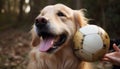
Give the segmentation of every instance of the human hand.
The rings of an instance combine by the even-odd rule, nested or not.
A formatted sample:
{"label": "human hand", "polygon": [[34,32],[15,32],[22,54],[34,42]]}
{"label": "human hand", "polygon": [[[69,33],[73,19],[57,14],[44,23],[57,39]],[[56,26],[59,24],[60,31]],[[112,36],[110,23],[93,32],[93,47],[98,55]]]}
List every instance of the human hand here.
{"label": "human hand", "polygon": [[113,52],[105,54],[104,59],[103,57],[103,61],[107,61],[110,62],[115,65],[120,66],[120,50],[117,45],[116,47],[116,44],[113,44],[113,49],[114,47],[115,52]]}

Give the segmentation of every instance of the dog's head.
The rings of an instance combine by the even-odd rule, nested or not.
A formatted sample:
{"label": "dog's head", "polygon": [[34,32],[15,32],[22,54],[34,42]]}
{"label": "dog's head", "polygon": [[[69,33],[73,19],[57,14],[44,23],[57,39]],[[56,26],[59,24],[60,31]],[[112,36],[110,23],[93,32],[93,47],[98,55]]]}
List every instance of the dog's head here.
{"label": "dog's head", "polygon": [[50,5],[45,7],[35,19],[35,22],[32,29],[32,44],[33,46],[37,46],[39,50],[39,51],[44,52],[50,52],[57,51],[63,47],[61,46],[66,46],[63,44],[69,44],[65,42],[72,42],[69,40],[74,38],[73,37],[78,28],[83,26],[87,24],[86,18],[85,18],[83,13],[82,10],[73,10],[64,5],[60,4],[55,4],[57,5]]}

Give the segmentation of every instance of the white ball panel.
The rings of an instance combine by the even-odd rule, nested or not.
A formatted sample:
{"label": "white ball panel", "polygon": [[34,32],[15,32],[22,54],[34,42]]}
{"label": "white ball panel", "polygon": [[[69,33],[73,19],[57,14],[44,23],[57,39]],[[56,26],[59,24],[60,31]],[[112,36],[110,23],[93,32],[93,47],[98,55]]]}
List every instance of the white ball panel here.
{"label": "white ball panel", "polygon": [[83,45],[83,49],[84,49],[89,52],[92,53],[94,53],[102,48],[103,44],[102,37],[101,39],[100,35],[96,34],[91,34],[93,35],[88,35],[84,37]]}
{"label": "white ball panel", "polygon": [[93,25],[90,25],[83,27],[78,30],[80,31],[84,34],[89,34],[98,33],[99,30],[97,26]]}

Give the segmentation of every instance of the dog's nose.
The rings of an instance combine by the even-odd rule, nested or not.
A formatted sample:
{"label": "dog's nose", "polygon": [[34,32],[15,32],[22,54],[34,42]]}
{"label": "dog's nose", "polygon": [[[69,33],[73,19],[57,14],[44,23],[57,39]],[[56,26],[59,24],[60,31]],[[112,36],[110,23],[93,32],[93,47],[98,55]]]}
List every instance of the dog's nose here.
{"label": "dog's nose", "polygon": [[45,26],[48,22],[48,20],[44,17],[37,17],[35,20],[35,25],[38,27]]}

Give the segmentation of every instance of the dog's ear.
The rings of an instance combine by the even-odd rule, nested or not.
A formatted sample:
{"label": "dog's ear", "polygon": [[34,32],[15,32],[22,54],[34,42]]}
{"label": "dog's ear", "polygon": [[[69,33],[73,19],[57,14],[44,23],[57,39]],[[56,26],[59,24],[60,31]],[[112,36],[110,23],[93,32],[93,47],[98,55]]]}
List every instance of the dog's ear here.
{"label": "dog's ear", "polygon": [[40,43],[40,39],[35,32],[33,28],[31,31],[32,39],[31,44],[32,46],[36,46]]}
{"label": "dog's ear", "polygon": [[84,10],[82,9],[80,10],[74,10],[74,18],[77,28],[83,27],[83,26],[87,25],[88,20],[84,15]]}

